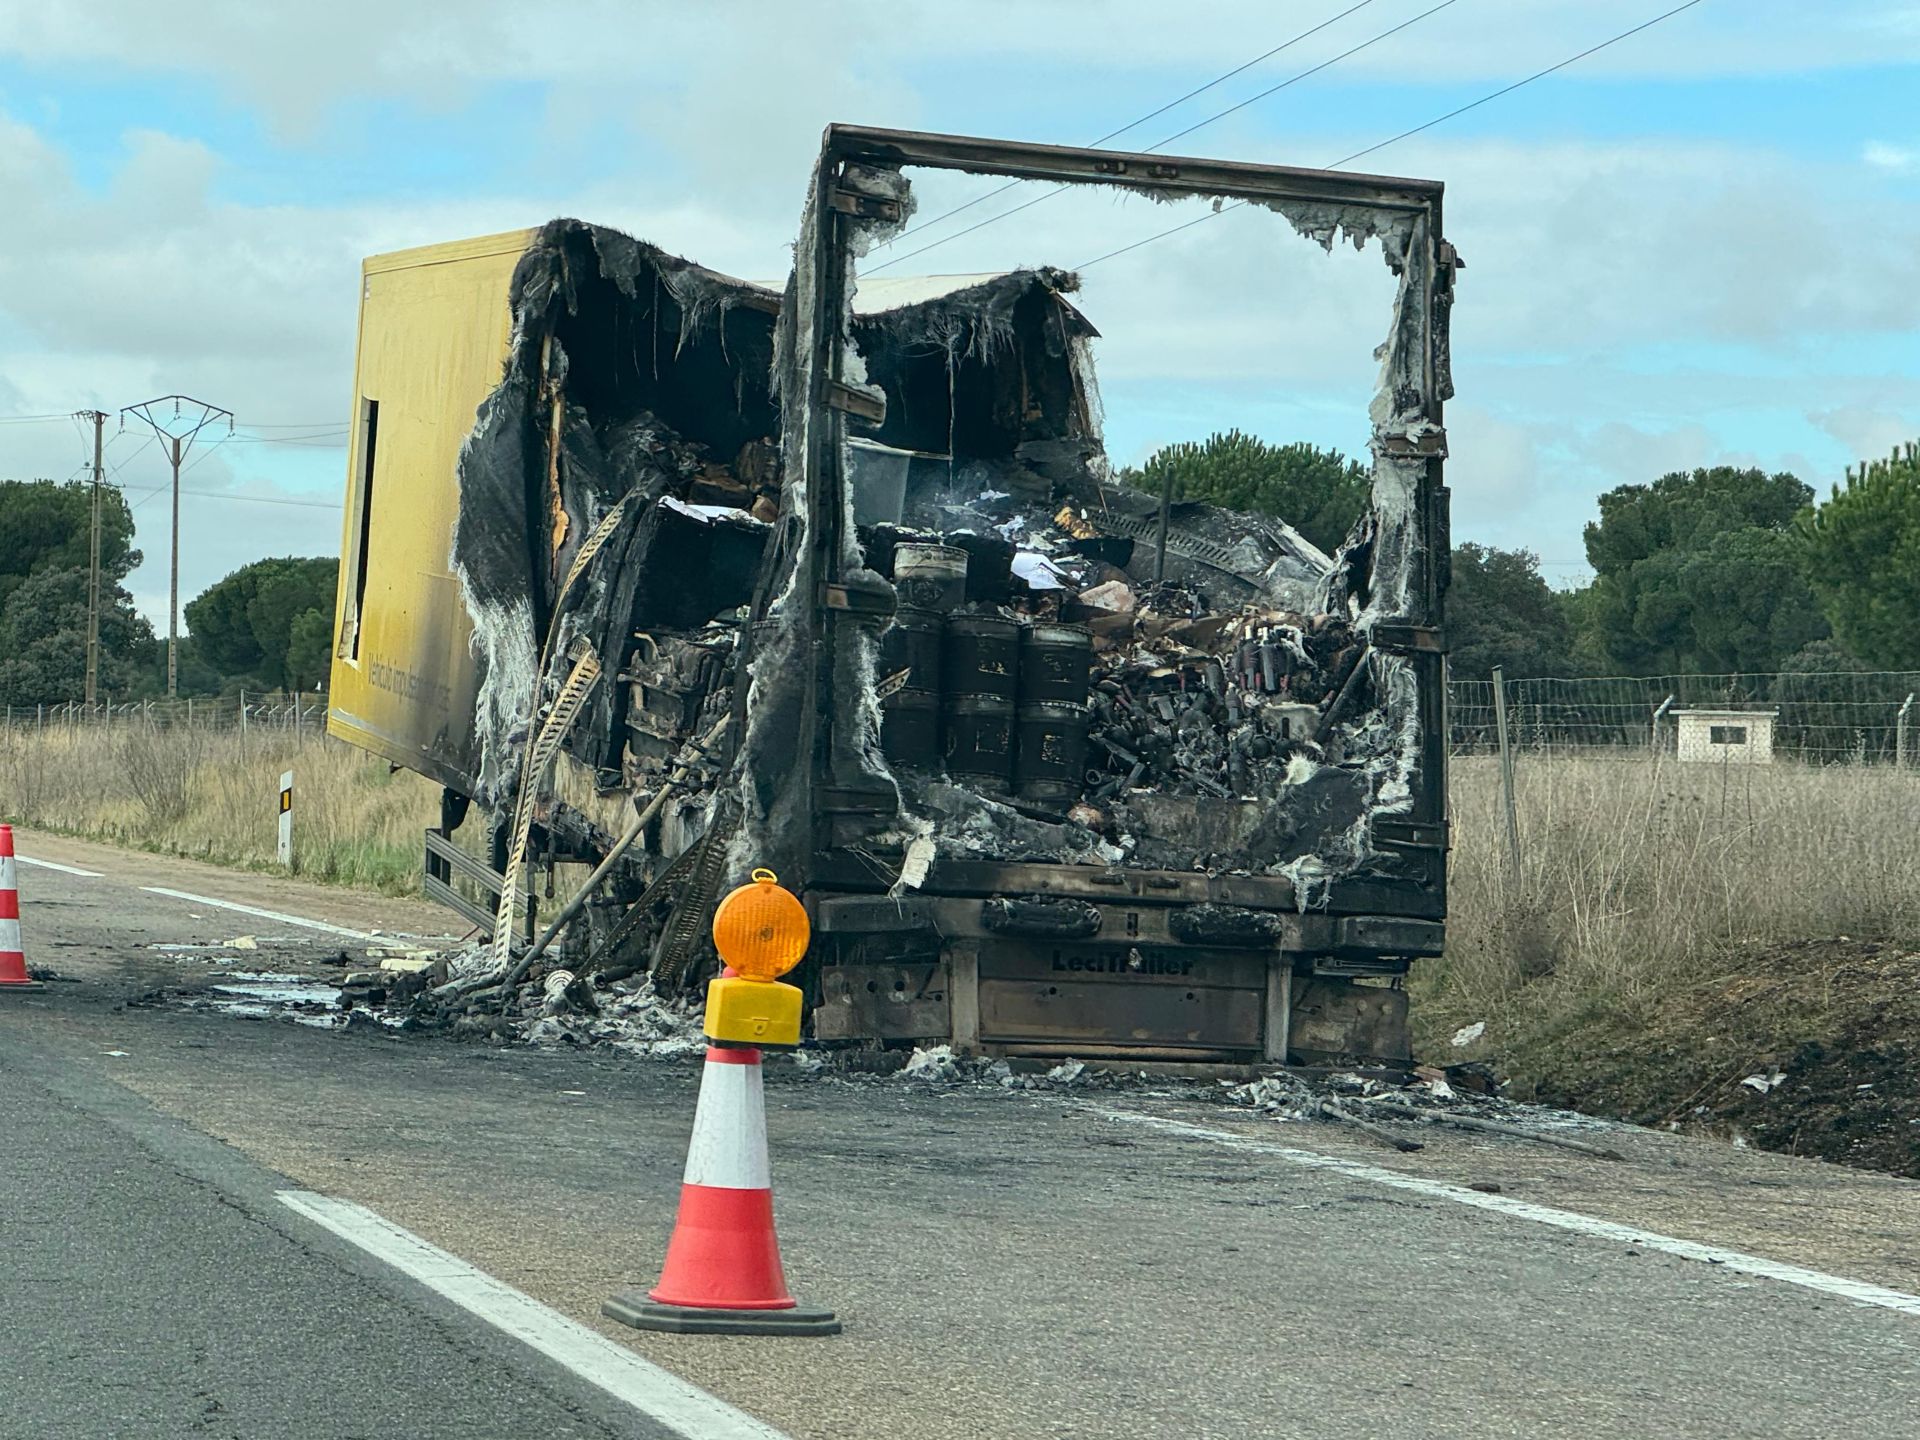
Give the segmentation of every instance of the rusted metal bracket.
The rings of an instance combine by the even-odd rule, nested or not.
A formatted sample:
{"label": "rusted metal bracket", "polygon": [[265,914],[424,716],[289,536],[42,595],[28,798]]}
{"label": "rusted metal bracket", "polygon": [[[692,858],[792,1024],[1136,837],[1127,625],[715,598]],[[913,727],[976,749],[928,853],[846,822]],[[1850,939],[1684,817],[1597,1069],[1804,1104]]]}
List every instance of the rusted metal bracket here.
{"label": "rusted metal bracket", "polygon": [[886,417],[886,400],[883,392],[856,386],[840,380],[828,380],[826,386],[825,400],[830,407],[841,411],[856,419],[878,426],[884,424]]}
{"label": "rusted metal bracket", "polygon": [[1396,849],[1444,852],[1450,848],[1450,825],[1446,822],[1418,822],[1395,817],[1375,819],[1371,827],[1372,840],[1378,845]]}
{"label": "rusted metal bracket", "polygon": [[895,591],[883,582],[863,584],[826,582],[822,587],[821,602],[823,609],[841,611],[863,616],[890,616],[896,612]]}
{"label": "rusted metal bracket", "polygon": [[1398,459],[1447,458],[1448,452],[1446,428],[1436,425],[1425,427],[1413,434],[1396,432],[1382,435],[1376,443],[1379,454]]}
{"label": "rusted metal bracket", "polygon": [[828,205],[835,211],[859,218],[896,222],[902,218],[901,205],[897,199],[887,196],[866,193],[836,185],[828,194]]}
{"label": "rusted metal bracket", "polygon": [[1399,622],[1377,622],[1372,627],[1369,637],[1375,648],[1402,653],[1426,652],[1431,653],[1446,653],[1444,632],[1438,627]]}

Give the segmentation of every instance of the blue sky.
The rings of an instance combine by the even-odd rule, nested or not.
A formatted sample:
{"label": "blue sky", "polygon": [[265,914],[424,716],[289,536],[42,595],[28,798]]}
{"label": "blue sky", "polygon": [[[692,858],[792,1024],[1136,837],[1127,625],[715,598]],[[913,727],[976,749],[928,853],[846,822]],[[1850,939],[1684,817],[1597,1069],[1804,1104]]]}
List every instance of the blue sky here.
{"label": "blue sky", "polygon": [[[235,437],[198,454],[183,512],[185,594],[260,555],[334,551],[359,257],[574,214],[628,229],[718,268],[765,278],[784,273],[811,153],[830,119],[1084,143],[1353,4],[978,2],[972,5],[559,3],[537,8],[478,0],[457,9],[349,0],[317,8],[0,1],[0,181],[15,213],[0,234],[0,418],[119,406],[172,390],[204,395],[240,417]],[[1680,467],[1733,462],[1791,469],[1824,491],[1848,462],[1920,430],[1920,3],[1706,0],[1658,27],[1361,162],[1366,168],[1446,180],[1449,233],[1467,260],[1455,322],[1459,398],[1449,412],[1457,536],[1534,550],[1557,581],[1581,578],[1580,530],[1601,491]],[[1323,256],[1269,215],[1227,216],[1088,271],[1082,303],[1106,337],[1098,352],[1114,458],[1228,426],[1356,449],[1391,286],[1376,254]],[[1399,33],[1183,139],[1176,151],[1319,165],[1444,113],[1670,8],[1657,0],[1458,0]],[[955,271],[1086,260],[1186,216],[1077,194],[949,242],[901,268]],[[1146,145],[1416,16],[1435,0],[1371,0],[1350,16],[1124,137]],[[142,607],[164,619],[166,520],[159,449],[129,434],[108,455],[135,498],[148,562],[133,580]],[[67,476],[83,459],[80,436],[64,420],[0,426],[0,474]],[[923,218],[987,187],[939,175],[920,186]],[[909,242],[926,244],[1028,197],[1016,192]]]}

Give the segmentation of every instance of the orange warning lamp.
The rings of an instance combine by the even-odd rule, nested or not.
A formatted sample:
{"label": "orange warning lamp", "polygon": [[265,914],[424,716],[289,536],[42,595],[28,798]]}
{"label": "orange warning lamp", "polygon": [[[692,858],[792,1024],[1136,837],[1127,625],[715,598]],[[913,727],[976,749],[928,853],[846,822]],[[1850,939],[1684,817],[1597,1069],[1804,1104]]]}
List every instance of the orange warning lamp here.
{"label": "orange warning lamp", "polygon": [[755,869],[751,883],[732,890],[717,907],[712,924],[712,937],[719,956],[737,974],[712,980],[708,989],[705,1030],[709,1038],[729,1044],[789,1047],[799,1044],[802,995],[798,988],[777,981],[804,958],[812,932],[805,909],[797,897],[777,884],[777,876],[768,869]]}

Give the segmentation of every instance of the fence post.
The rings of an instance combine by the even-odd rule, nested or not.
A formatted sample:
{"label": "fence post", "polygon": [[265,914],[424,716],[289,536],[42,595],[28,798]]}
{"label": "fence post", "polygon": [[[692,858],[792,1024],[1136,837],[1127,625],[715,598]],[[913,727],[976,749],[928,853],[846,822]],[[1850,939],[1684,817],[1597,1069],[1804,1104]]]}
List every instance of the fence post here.
{"label": "fence post", "polygon": [[1650,751],[1657,755],[1660,749],[1659,734],[1659,725],[1675,702],[1676,695],[1669,693],[1654,711],[1650,721],[1649,744]]}
{"label": "fence post", "polygon": [[1909,717],[1915,702],[1915,693],[1909,693],[1897,712],[1895,744],[1895,758],[1896,768],[1903,770],[1908,766],[1908,751]]}
{"label": "fence post", "polygon": [[1521,881],[1521,859],[1516,810],[1514,760],[1510,739],[1504,684],[1503,667],[1495,666],[1492,673],[1493,694],[1500,759],[1510,873],[1514,889],[1518,891]]}

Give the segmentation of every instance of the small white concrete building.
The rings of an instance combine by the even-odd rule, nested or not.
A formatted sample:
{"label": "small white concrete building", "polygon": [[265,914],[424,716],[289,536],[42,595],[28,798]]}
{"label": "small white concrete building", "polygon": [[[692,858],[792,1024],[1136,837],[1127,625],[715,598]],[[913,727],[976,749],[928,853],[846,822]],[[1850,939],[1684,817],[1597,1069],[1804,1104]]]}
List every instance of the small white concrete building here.
{"label": "small white concrete building", "polygon": [[1770,764],[1773,760],[1773,732],[1778,710],[1683,709],[1672,712],[1676,725],[1678,759],[1684,762]]}

